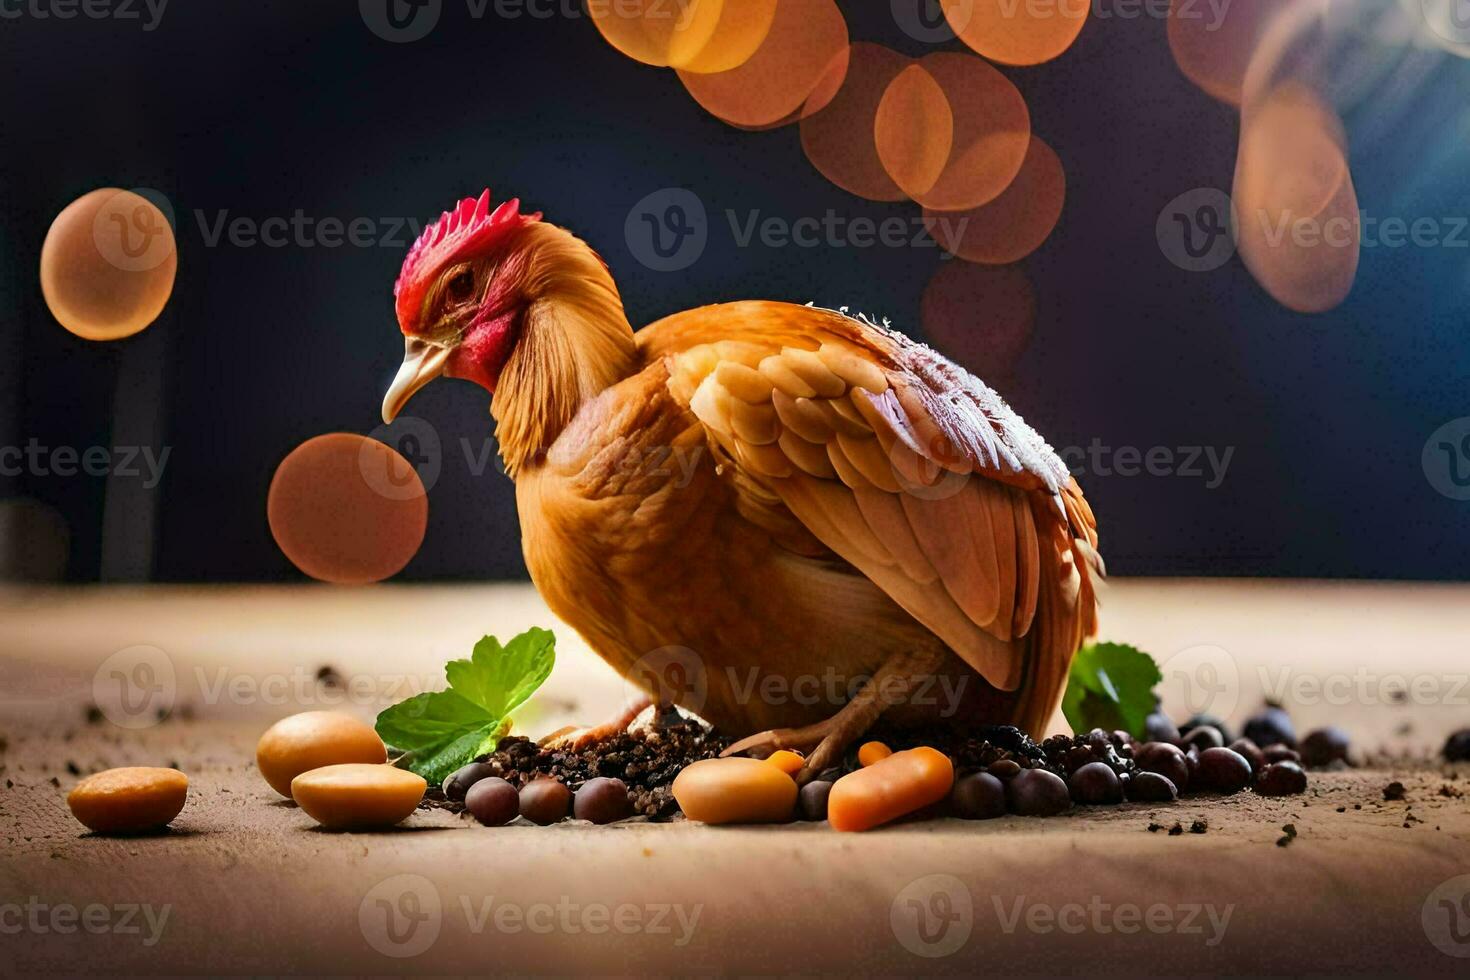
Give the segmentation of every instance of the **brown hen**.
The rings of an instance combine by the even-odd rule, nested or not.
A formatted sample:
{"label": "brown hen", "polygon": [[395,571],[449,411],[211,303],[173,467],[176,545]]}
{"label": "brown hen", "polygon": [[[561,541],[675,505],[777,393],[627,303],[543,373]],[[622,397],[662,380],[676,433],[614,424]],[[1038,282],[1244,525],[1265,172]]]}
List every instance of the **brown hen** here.
{"label": "brown hen", "polygon": [[501,454],[516,486],[525,557],[533,580],[550,608],[622,674],[745,739],[736,750],[809,749],[808,769],[821,769],[885,710],[897,723],[1013,723],[1037,735],[1058,704],[1073,653],[1095,629],[1100,562],[1093,514],[1060,459],[990,388],[930,349],[866,320],[811,306],[759,301],[712,305],[670,316],[634,334],[605,265],[585,243],[508,202],[491,211],[488,192],[445,214],[412,248],[396,288],[398,320],[406,339],[406,360],[383,405],[390,420],[416,389],[439,374],[472,379],[491,391]]}

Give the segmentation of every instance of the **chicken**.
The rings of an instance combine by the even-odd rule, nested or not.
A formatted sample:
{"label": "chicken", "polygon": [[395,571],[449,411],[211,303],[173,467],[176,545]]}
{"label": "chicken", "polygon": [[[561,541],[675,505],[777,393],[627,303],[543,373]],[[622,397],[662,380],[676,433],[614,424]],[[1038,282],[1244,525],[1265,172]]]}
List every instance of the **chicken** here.
{"label": "chicken", "polygon": [[[991,389],[932,350],[869,320],[811,306],[766,301],[728,302],[675,314],[633,333],[608,268],[588,244],[509,201],[492,208],[488,191],[446,213],[411,247],[394,290],[406,357],[383,402],[383,417],[390,422],[416,390],[438,375],[473,380],[493,394],[491,411],[506,472],[514,478],[526,563],[546,604],[618,672],[742,739],[731,750],[766,753],[785,746],[806,750],[808,771],[820,771],[883,713],[896,724],[1012,723],[1038,735],[1057,706],[1074,652],[1095,629],[1101,563],[1093,514],[1061,460]],[[645,676],[652,654],[673,650],[681,675],[674,684]]]}

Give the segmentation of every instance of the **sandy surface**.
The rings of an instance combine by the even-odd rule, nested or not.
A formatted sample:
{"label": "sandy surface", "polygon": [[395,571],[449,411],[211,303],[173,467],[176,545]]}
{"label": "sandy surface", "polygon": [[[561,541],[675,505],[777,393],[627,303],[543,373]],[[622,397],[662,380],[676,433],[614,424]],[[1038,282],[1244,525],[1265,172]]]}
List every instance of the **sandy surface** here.
{"label": "sandy surface", "polygon": [[[5,966],[18,973],[715,973],[1377,973],[1464,975],[1470,953],[1470,769],[1407,762],[1315,776],[1306,797],[1191,799],[1169,807],[1132,805],[1053,818],[918,822],[864,835],[839,835],[820,825],[741,829],[675,824],[483,828],[441,811],[421,811],[396,832],[328,834],[267,788],[252,765],[254,739],[271,718],[321,704],[314,685],[278,700],[242,683],[222,696],[215,670],[261,682],[330,665],[349,681],[434,671],[474,630],[508,633],[544,619],[523,591],[382,589],[368,605],[349,592],[303,589],[8,594],[0,599],[0,665],[5,669],[0,760],[0,930]],[[1447,692],[1467,666],[1463,647],[1470,592],[1363,586],[1166,586],[1124,582],[1110,600],[1117,635],[1172,654],[1204,643],[1232,651],[1193,661],[1236,670],[1232,696],[1244,711],[1256,705],[1261,668],[1290,647],[1303,678],[1368,671],[1376,684],[1344,704],[1306,698],[1292,709],[1304,726],[1328,716],[1376,747],[1417,752],[1470,712]],[[192,776],[190,802],[167,835],[118,840],[87,835],[64,808],[71,763],[79,772],[126,764],[178,765]],[[114,704],[93,724],[83,720],[101,665],[130,644],[156,644],[174,672],[171,719],[155,724]],[[596,716],[622,702],[622,686],[568,641],[536,726]],[[1399,678],[1438,680],[1438,701],[1421,705],[1382,696]],[[370,716],[377,692],[351,697],[346,707]],[[1381,789],[1395,778],[1406,785],[1405,800],[1386,801]],[[1277,846],[1287,823],[1298,831],[1289,846]]]}
{"label": "sandy surface", "polygon": [[[1304,798],[1192,799],[1168,807],[1133,805],[1056,818],[911,824],[865,835],[839,835],[818,824],[759,829],[709,828],[688,823],[484,828],[443,811],[421,811],[395,832],[364,834],[322,833],[297,808],[274,797],[250,762],[256,726],[213,722],[171,722],[124,736],[101,726],[60,733],[9,736],[4,776],[13,783],[0,806],[4,901],[22,906],[0,922],[12,928],[38,904],[40,919],[5,940],[15,969],[25,973],[92,971],[148,973],[804,972],[1140,972],[1463,971],[1465,963],[1437,950],[1423,926],[1426,902],[1439,884],[1470,871],[1470,809],[1465,798],[1439,796],[1442,786],[1470,793],[1470,775],[1414,769],[1320,774]],[[86,834],[64,808],[68,761],[85,771],[106,764],[178,764],[192,775],[190,802],[168,835],[116,840]],[[120,931],[63,933],[51,910],[96,904]],[[1394,777],[1404,782],[1407,800],[1386,802],[1380,789]],[[912,900],[919,902],[932,944],[919,937]],[[1276,845],[1288,822],[1298,830],[1290,846]],[[1203,835],[1188,831],[1199,818],[1209,823]],[[125,924],[124,908],[144,906]]]}

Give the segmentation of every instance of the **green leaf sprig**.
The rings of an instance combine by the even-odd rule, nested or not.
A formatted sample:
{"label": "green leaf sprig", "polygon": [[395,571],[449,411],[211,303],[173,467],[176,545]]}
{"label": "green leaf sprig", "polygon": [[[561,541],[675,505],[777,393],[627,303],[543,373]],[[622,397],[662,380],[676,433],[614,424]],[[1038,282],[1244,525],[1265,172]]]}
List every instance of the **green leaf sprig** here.
{"label": "green leaf sprig", "polygon": [[1148,654],[1126,644],[1099,643],[1088,645],[1079,651],[1073,661],[1063,702],[1063,711],[1074,731],[1080,734],[1098,728],[1108,731],[1123,730],[1136,737],[1143,736],[1146,717],[1155,707],[1154,687],[1163,679],[1159,668]]}
{"label": "green leaf sprig", "polygon": [[387,746],[404,756],[398,763],[436,784],[462,765],[492,750],[510,728],[510,713],[528,699],[548,677],[554,665],[554,635],[548,630],[533,627],[502,646],[494,636],[485,636],[474,647],[470,658],[453,660],[445,666],[448,690],[418,694],[380,712],[374,727]]}

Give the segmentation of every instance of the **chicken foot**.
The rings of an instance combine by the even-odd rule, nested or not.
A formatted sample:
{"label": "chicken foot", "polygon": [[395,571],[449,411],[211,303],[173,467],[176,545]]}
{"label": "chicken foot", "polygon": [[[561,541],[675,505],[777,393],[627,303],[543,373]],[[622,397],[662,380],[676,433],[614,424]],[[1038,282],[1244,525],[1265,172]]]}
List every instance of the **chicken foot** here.
{"label": "chicken foot", "polygon": [[610,720],[601,724],[589,727],[566,726],[543,737],[537,744],[580,751],[596,743],[626,731],[635,719],[652,705],[658,705],[648,725],[653,728],[664,729],[686,724],[686,720],[671,701],[654,701],[646,696],[639,696],[628,703],[626,707]]}
{"label": "chicken foot", "polygon": [[895,653],[862,686],[854,697],[829,719],[799,728],[768,730],[737,741],[721,752],[722,757],[753,751],[763,756],[780,749],[796,749],[807,753],[805,764],[797,780],[803,783],[835,763],[848,745],[865,732],[889,708],[907,700],[912,689],[938,669],[947,654],[942,650]]}

